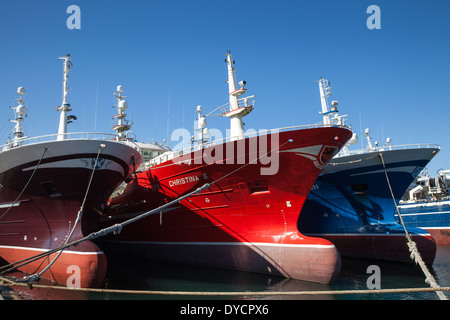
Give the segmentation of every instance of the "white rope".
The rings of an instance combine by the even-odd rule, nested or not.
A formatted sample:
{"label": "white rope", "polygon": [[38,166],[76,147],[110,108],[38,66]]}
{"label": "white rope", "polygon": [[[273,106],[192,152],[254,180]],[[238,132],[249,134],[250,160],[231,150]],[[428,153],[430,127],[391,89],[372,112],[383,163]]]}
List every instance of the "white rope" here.
{"label": "white rope", "polygon": [[[426,277],[425,282],[429,284],[433,289],[439,289],[440,287],[428,269],[421,256],[417,248],[416,243],[412,239],[408,231],[407,230],[397,205],[386,169],[384,159],[381,153],[379,155],[382,161],[383,167],[385,171],[385,175],[394,204],[402,225],[407,239],[407,244],[410,252],[411,252],[410,256],[412,260],[416,262],[420,266]],[[441,291],[436,291],[436,295],[437,294],[441,300],[448,300],[445,294]]]}
{"label": "white rope", "polygon": [[[450,287],[442,287],[438,289],[432,288],[404,288],[382,289],[338,290],[299,291],[249,291],[211,292],[189,291],[169,291],[147,290],[133,290],[113,289],[91,288],[70,288],[63,286],[33,284],[32,288],[50,289],[61,290],[66,290],[82,292],[105,293],[132,294],[157,295],[188,296],[284,296],[317,295],[335,295],[368,294],[377,294],[400,293],[429,292],[436,292],[437,290],[446,291],[450,291]],[[0,285],[7,287],[26,287],[27,284],[15,282],[7,278],[0,277]]]}

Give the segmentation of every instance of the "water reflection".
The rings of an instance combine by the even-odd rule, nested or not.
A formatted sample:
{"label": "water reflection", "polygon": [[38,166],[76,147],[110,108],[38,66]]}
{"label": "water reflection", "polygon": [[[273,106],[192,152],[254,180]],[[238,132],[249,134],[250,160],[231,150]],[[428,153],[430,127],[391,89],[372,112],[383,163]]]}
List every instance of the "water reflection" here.
{"label": "water reflection", "polygon": [[[318,296],[283,296],[271,295],[257,296],[251,292],[274,292],[309,291],[330,290],[330,286],[266,275],[240,271],[199,266],[165,263],[151,263],[144,266],[138,263],[127,263],[125,266],[122,262],[109,269],[106,287],[111,288],[127,287],[137,290],[204,292],[249,292],[248,294],[219,296],[204,295],[200,296],[190,295],[176,296],[164,295],[148,296],[144,298],[169,299],[284,299],[318,299]],[[332,296],[320,296],[320,299],[330,299]],[[136,295],[129,298],[140,298]]]}
{"label": "water reflection", "polygon": [[[414,293],[342,295],[338,294],[314,295],[277,295],[281,292],[347,290],[367,290],[367,280],[371,273],[367,273],[367,267],[374,264],[380,267],[380,277],[381,289],[429,287],[425,282],[425,276],[418,265],[343,258],[341,272],[335,283],[331,285],[325,285],[247,272],[197,266],[166,263],[147,263],[128,261],[109,261],[109,268],[104,288],[109,289],[143,290],[150,291],[223,292],[249,292],[241,295],[214,296],[210,295],[203,296],[185,295],[153,295],[114,293],[90,293],[74,291],[65,291],[54,289],[42,289],[14,288],[14,292],[22,299],[29,300],[138,300],[142,299],[185,300],[212,300],[308,300],[313,299],[330,300],[407,300],[411,299],[434,300],[438,299],[436,293]],[[438,246],[436,258],[434,263],[430,270],[441,287],[450,286],[450,246]],[[251,292],[264,292],[270,295],[258,295]],[[39,284],[50,284],[50,282],[43,280]],[[16,273],[15,277],[20,277],[24,274]]]}

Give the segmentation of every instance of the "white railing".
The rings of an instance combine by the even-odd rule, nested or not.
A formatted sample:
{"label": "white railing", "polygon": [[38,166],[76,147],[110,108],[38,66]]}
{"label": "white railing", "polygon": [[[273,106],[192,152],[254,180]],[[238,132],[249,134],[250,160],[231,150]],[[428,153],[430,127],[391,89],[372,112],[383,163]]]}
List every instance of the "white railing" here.
{"label": "white railing", "polygon": [[[386,146],[369,148],[363,149],[353,150],[349,150],[347,154],[344,155],[354,155],[366,153],[383,151],[396,150],[417,149],[428,149],[433,148],[440,149],[440,146],[436,144],[406,144],[402,145],[398,145]],[[341,153],[338,155],[343,156]]]}
{"label": "white railing", "polygon": [[149,166],[154,166],[182,155],[202,149],[232,141],[238,140],[270,134],[280,133],[280,132],[296,130],[301,129],[307,129],[320,128],[331,127],[348,128],[347,126],[328,124],[319,123],[319,124],[304,125],[296,126],[292,126],[275,129],[264,129],[257,131],[246,130],[248,131],[238,139],[235,137],[229,137],[222,139],[218,139],[213,141],[209,141],[192,145],[183,149],[173,151],[169,151],[162,154],[150,160],[147,164]]}
{"label": "white railing", "polygon": [[[230,108],[230,104],[229,102],[225,104],[218,107],[207,114],[206,117],[213,116],[221,116],[231,111]],[[255,95],[251,95],[253,96],[250,96],[238,99],[238,107],[240,108],[244,107],[253,106],[255,105]],[[220,114],[212,114],[217,111],[220,110]]]}
{"label": "white railing", "polygon": [[129,140],[124,140],[117,135],[108,133],[79,132],[74,133],[56,134],[38,136],[34,137],[25,137],[18,140],[14,140],[1,146],[0,147],[0,152],[26,145],[58,141],[63,135],[64,139],[59,141],[76,140],[90,140],[113,141],[118,141],[122,143],[128,144],[134,147],[135,149],[140,150],[137,144]]}
{"label": "white railing", "polygon": [[[348,128],[347,126],[333,125],[320,123],[318,124],[302,125],[285,127],[274,129],[262,129],[258,131],[252,131],[252,129],[247,130],[247,132],[242,135],[242,139],[265,135],[273,133],[278,133],[286,131],[290,131],[300,129],[309,129],[316,128],[333,127]],[[231,141],[237,140],[237,137],[227,137],[227,138],[210,141],[202,143],[201,146],[204,148],[224,143]],[[190,148],[186,148],[182,150],[186,150]],[[196,145],[196,146],[198,150],[198,145]]]}

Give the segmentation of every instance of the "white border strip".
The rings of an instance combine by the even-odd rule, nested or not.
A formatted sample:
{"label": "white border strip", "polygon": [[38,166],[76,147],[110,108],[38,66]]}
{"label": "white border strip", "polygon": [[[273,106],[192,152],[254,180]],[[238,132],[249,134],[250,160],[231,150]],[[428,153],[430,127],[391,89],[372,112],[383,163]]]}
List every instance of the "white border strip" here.
{"label": "white border strip", "polygon": [[220,245],[227,246],[241,246],[258,247],[262,246],[271,247],[289,247],[296,248],[294,247],[311,248],[324,248],[322,249],[331,248],[335,248],[334,244],[328,245],[301,244],[284,244],[266,243],[262,243],[256,242],[258,243],[248,242],[153,242],[149,241],[147,242],[141,241],[137,242],[129,241],[115,241],[105,240],[111,242],[118,242],[127,244],[146,245],[184,245],[182,246],[189,245],[205,245],[216,246]]}
{"label": "white border strip", "polygon": [[[439,211],[441,212],[436,212],[420,213],[411,213],[407,214],[401,213],[402,216],[413,216],[426,215],[437,214],[441,214],[450,213],[450,211]],[[398,214],[395,214],[395,216],[398,216]]]}
{"label": "white border strip", "polygon": [[19,206],[24,200],[20,201],[18,201],[14,203],[14,202],[0,204],[0,209],[3,208],[7,208]]}
{"label": "white border strip", "polygon": [[[386,234],[366,233],[331,233],[327,234],[304,234],[313,237],[325,237],[329,236],[344,237],[394,237],[392,236],[401,237],[405,237],[405,233],[392,233]],[[430,236],[430,234],[428,233],[419,233],[421,234],[414,233],[410,233],[411,236],[425,236],[423,237]],[[424,227],[415,227],[413,228],[424,229]]]}
{"label": "white border strip", "polygon": [[439,230],[437,229],[442,230],[450,230],[450,227],[421,227],[419,228],[426,229],[434,229]]}
{"label": "white border strip", "polygon": [[[10,246],[6,246],[0,245],[0,248],[3,249],[25,250],[32,251],[42,252],[46,252],[52,250],[52,249],[33,248],[29,247]],[[96,255],[103,254],[105,253],[101,251],[97,252],[86,252],[76,251],[64,250],[63,253],[75,254],[82,255]]]}

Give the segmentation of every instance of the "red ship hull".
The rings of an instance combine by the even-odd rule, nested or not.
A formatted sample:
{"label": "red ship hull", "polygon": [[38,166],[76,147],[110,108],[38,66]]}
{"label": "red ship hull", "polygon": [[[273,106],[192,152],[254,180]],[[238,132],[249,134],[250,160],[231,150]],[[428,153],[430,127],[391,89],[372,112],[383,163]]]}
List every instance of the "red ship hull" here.
{"label": "red ship hull", "polygon": [[[107,255],[145,260],[169,261],[204,265],[256,272],[322,283],[331,283],[340,271],[340,255],[332,243],[324,239],[304,236],[297,230],[297,221],[304,202],[321,169],[352,135],[349,130],[337,127],[321,127],[281,132],[229,142],[193,152],[186,157],[169,160],[137,174],[135,179],[127,186],[123,194],[112,199],[105,214],[103,227],[118,223],[160,206],[207,183],[212,184],[209,188],[182,201],[176,205],[124,227],[119,235],[102,238],[99,245]],[[277,163],[267,161],[266,150],[270,150],[270,155]]]}
{"label": "red ship hull", "polygon": [[449,228],[438,228],[434,229],[428,228],[423,228],[428,232],[429,232],[437,244],[442,245],[450,245],[450,232]]}
{"label": "red ship hull", "polygon": [[[0,174],[0,256],[9,263],[14,263],[49,251],[65,244],[82,238],[98,225],[97,218],[114,190],[133,170],[131,155],[136,159],[136,165],[140,164],[140,154],[135,150],[118,142],[87,140],[71,140],[23,146],[0,153],[0,159],[4,165]],[[104,254],[93,242],[85,241],[76,246],[67,248],[41,277],[65,285],[77,287],[97,287],[102,284],[106,274],[107,262]],[[41,272],[58,255],[55,253],[19,267],[21,271],[32,274]],[[102,151],[88,192],[88,187],[100,143],[107,147]],[[86,199],[81,221],[75,226],[76,220],[87,191]],[[73,230],[72,237],[68,239],[69,235]],[[46,146],[49,151],[43,152]],[[42,154],[42,161],[38,163]]]}

